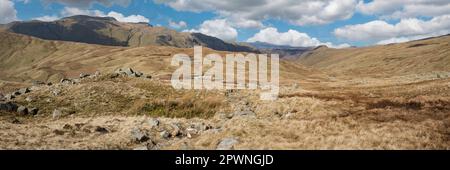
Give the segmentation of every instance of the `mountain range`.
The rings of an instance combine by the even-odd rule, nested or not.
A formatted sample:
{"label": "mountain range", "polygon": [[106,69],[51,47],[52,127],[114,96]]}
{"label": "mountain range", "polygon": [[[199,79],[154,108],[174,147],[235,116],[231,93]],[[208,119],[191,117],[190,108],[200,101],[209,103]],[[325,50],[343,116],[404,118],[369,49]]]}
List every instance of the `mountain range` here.
{"label": "mountain range", "polygon": [[249,46],[226,42],[220,39],[200,33],[179,32],[163,27],[155,27],[146,23],[128,23],[120,22],[111,17],[99,17],[80,15],[76,15],[49,22],[35,20],[31,21],[19,21],[10,23],[2,26],[4,30],[11,32],[32,36],[48,40],[56,40],[69,41],[112,46],[139,47],[151,45],[166,46],[170,46],[182,48],[190,48],[196,45],[201,45],[215,50],[226,51],[257,52],[257,50]]}

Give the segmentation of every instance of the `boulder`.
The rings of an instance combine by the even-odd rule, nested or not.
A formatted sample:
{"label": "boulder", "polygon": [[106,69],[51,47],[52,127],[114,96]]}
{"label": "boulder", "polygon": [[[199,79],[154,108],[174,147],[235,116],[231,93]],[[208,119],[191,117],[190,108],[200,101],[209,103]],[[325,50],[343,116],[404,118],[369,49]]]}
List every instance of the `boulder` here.
{"label": "boulder", "polygon": [[106,128],[98,126],[95,128],[95,132],[98,132],[104,134],[109,132]]}
{"label": "boulder", "polygon": [[81,78],[82,79],[90,76],[90,74],[80,73],[79,78]]}
{"label": "boulder", "polygon": [[147,134],[147,133],[143,131],[138,128],[134,128],[133,130],[132,128],[131,134],[132,140],[136,142],[140,142],[138,143],[144,142],[150,139]]}
{"label": "boulder", "polygon": [[4,99],[7,100],[11,100],[15,98],[15,95],[11,94],[8,94],[4,96]]}
{"label": "boulder", "polygon": [[29,114],[33,115],[37,115],[39,111],[40,110],[36,108],[32,108],[28,110]]}
{"label": "boulder", "polygon": [[28,113],[28,109],[24,106],[19,106],[17,109],[17,113],[19,113],[21,115],[27,115]]}
{"label": "boulder", "polygon": [[230,137],[232,138],[225,138],[221,140],[216,149],[219,150],[230,150],[234,149],[234,145],[238,143],[238,140],[236,138]]}
{"label": "boulder", "polygon": [[22,95],[30,92],[29,88],[22,88],[17,91],[21,94],[19,95]]}
{"label": "boulder", "polygon": [[125,68],[124,70],[123,68],[123,72],[124,72],[129,76],[133,75],[135,73],[133,69],[129,68]]}
{"label": "boulder", "polygon": [[160,137],[164,139],[168,139],[170,137],[170,133],[166,132],[168,131],[163,131],[161,132],[160,133]]}
{"label": "boulder", "polygon": [[7,102],[5,103],[0,103],[0,110],[9,112],[13,112],[17,111],[18,107],[17,105],[11,102]]}
{"label": "boulder", "polygon": [[62,84],[73,84],[72,80],[64,78],[65,79],[61,79],[60,82]]}
{"label": "boulder", "polygon": [[155,119],[153,118],[149,120],[148,123],[149,124],[151,128],[156,127],[158,127],[160,123],[158,119]]}
{"label": "boulder", "polygon": [[35,100],[30,96],[28,96],[24,99],[28,102],[33,102]]}

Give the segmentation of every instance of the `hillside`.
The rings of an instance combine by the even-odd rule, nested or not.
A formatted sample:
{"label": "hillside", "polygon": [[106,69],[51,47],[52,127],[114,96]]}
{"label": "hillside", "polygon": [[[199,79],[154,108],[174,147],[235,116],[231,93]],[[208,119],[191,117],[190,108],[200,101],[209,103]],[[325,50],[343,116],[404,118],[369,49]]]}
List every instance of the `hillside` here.
{"label": "hillside", "polygon": [[[109,72],[118,68],[131,67],[146,73],[148,73],[164,79],[169,79],[171,74],[175,68],[171,67],[170,63],[173,55],[179,53],[184,53],[193,56],[193,50],[186,48],[179,48],[168,46],[123,47],[98,45],[61,41],[57,41],[43,40],[38,38],[12,33],[0,31],[0,52],[0,60],[0,79],[13,81],[26,82],[30,82],[33,80],[57,82],[63,78],[76,77],[81,73],[93,73],[97,71],[105,72]],[[321,75],[299,65],[294,65],[288,62],[283,61],[280,63],[286,67],[281,67],[282,77],[292,77],[292,78],[321,76]],[[216,51],[206,48],[203,49],[204,54],[213,52],[218,53],[225,57],[226,51]]]}
{"label": "hillside", "polygon": [[212,49],[224,51],[255,51],[251,47],[225,42],[217,38],[197,33],[190,33],[180,32],[162,27],[154,27],[145,23],[128,23],[120,22],[111,17],[98,17],[78,15],[64,18],[51,22],[35,21],[13,22],[8,24],[4,27],[9,31],[12,32],[36,37],[49,40],[57,40],[79,42],[94,44],[117,46],[139,47],[151,45],[155,45],[170,46],[184,48],[189,48],[195,45],[201,45]]}
{"label": "hillside", "polygon": [[437,72],[450,72],[450,35],[445,36],[414,41],[405,43],[393,44],[359,48],[336,49],[332,49],[324,47],[317,48],[310,52],[303,54],[298,61],[301,64],[325,71],[330,73],[351,76],[386,76],[424,73],[436,71]]}
{"label": "hillside", "polygon": [[[418,75],[411,78],[398,76],[418,70],[389,70],[395,73],[392,78],[364,78],[365,74],[345,70],[346,67],[357,68],[366,73],[370,71],[350,62],[375,62],[376,70],[386,70],[391,67],[376,62],[380,59],[360,58],[342,61],[349,62],[345,67],[336,69],[350,78],[325,74],[321,71],[287,60],[281,60],[280,69],[281,81],[279,99],[275,101],[260,100],[259,90],[174,90],[168,80],[173,70],[169,63],[174,53],[186,53],[192,56],[193,49],[164,46],[124,47],[96,45],[63,41],[53,41],[7,32],[0,32],[0,149],[175,149],[449,149],[450,105],[450,77],[438,78]],[[345,54],[353,50],[361,52],[353,55],[363,55],[361,49],[335,50],[320,47],[313,52],[319,58],[304,58],[300,61],[309,61],[311,65],[327,72],[325,64],[338,68],[331,63],[318,59],[326,59],[322,52]],[[415,45],[409,48],[426,48],[414,52],[434,58],[449,48],[444,45],[445,37],[420,42],[432,41],[443,48],[427,48],[435,45]],[[405,43],[388,46],[366,48],[368,56],[375,52],[401,56]],[[449,63],[415,61],[422,64],[411,68],[426,71],[431,71],[448,68]],[[115,69],[129,67],[153,77],[138,77],[114,74]],[[371,48],[396,49],[400,51],[376,51]],[[222,54],[227,52],[204,49],[204,53],[216,52]],[[31,83],[35,79],[53,84]],[[88,72],[91,76],[79,76]],[[61,83],[61,78],[70,78]],[[428,49],[434,54],[427,54]]]}

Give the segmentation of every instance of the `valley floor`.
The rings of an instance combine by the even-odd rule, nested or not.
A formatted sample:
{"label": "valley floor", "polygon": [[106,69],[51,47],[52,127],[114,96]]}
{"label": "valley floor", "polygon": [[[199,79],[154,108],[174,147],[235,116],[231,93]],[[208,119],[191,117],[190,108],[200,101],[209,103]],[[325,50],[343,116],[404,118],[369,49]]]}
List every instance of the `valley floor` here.
{"label": "valley floor", "polygon": [[[0,149],[7,149],[450,149],[450,78],[430,75],[415,75],[382,79],[344,78],[329,78],[319,81],[306,80],[282,85],[279,99],[272,102],[259,100],[259,94],[252,91],[181,91],[173,90],[166,81],[124,77],[113,78],[110,74],[82,79],[80,83],[72,84],[35,85],[31,87],[29,93],[18,96],[13,101],[19,105],[40,108],[38,114],[33,116],[9,112],[0,111]],[[31,85],[6,82],[1,82],[0,87],[1,93],[6,94]]]}

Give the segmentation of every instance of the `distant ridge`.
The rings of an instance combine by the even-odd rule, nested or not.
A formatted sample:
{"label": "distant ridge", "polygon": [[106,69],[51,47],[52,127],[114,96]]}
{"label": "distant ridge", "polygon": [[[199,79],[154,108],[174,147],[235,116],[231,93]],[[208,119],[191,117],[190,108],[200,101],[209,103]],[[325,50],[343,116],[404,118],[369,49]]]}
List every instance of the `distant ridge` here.
{"label": "distant ridge", "polygon": [[199,33],[192,33],[180,32],[162,27],[154,27],[146,23],[128,23],[120,22],[111,17],[98,17],[82,15],[67,17],[51,22],[37,21],[39,20],[14,22],[4,25],[3,28],[10,32],[22,34],[49,40],[54,40],[69,41],[112,46],[121,46],[138,47],[151,45],[170,46],[182,48],[190,48],[196,45],[201,45],[215,50],[226,51],[258,52],[254,48],[226,42],[215,37],[209,36]]}

